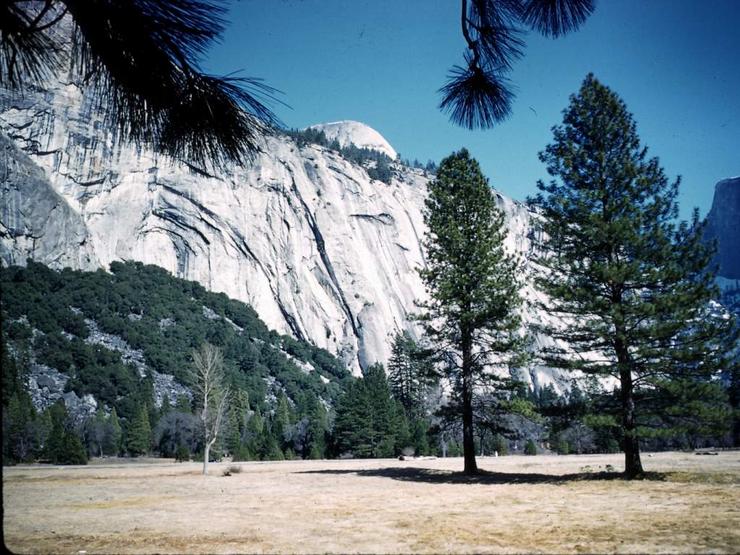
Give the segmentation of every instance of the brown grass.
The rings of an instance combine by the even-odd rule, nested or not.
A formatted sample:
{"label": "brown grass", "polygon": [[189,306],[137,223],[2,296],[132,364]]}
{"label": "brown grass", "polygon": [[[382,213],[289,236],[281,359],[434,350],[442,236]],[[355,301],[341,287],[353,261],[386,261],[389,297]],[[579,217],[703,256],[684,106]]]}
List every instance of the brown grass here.
{"label": "brown grass", "polygon": [[[740,452],[722,452],[716,457],[699,457],[692,454],[662,453],[643,460],[650,478],[631,483],[603,470],[608,463],[621,470],[620,455],[508,457],[478,459],[484,472],[473,479],[460,475],[461,459],[354,461],[289,461],[277,463],[240,463],[243,472],[222,477],[227,463],[211,465],[211,476],[202,477],[197,463],[99,464],[83,467],[23,466],[3,469],[4,542],[15,553],[246,553],[263,552],[301,553],[500,552],[734,553],[740,550]],[[579,472],[586,465],[594,470],[590,473]]]}

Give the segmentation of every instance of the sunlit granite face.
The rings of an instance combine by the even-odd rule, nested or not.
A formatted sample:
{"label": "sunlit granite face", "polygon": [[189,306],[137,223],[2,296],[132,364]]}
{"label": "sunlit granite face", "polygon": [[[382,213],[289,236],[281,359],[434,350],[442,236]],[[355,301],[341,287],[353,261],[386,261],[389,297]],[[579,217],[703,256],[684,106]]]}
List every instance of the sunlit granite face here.
{"label": "sunlit granite face", "polygon": [[[289,137],[267,137],[262,151],[249,166],[213,176],[149,152],[124,145],[114,147],[103,120],[84,104],[75,85],[63,85],[19,102],[1,103],[0,126],[7,155],[2,162],[13,169],[3,173],[0,254],[4,263],[24,263],[28,256],[54,267],[107,268],[113,260],[135,260],[160,266],[180,277],[198,281],[206,287],[251,304],[270,328],[306,339],[340,356],[356,374],[367,364],[388,361],[393,333],[402,328],[419,333],[410,318],[426,295],[417,270],[425,264],[421,244],[425,231],[423,212],[429,175],[394,163],[391,184],[369,179],[366,169],[325,148],[311,145],[299,148]],[[499,207],[505,212],[509,229],[506,245],[528,262],[531,213],[522,205],[494,191]],[[356,122],[341,122],[334,131],[349,130],[362,139],[390,147],[380,134]],[[525,376],[538,386],[565,383],[554,370],[536,367]],[[525,313],[525,320],[546,320],[548,315]],[[537,294],[527,285],[523,293],[530,298]],[[537,344],[548,340],[537,336]]]}

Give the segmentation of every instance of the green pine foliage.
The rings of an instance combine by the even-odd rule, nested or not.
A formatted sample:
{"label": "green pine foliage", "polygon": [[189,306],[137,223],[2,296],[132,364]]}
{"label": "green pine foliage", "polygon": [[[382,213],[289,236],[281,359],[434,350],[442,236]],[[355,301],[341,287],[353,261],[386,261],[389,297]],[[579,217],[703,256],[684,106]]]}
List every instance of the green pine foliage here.
{"label": "green pine foliage", "polygon": [[176,449],[174,457],[176,462],[188,462],[190,459],[190,451],[187,445],[181,443]]}
{"label": "green pine foliage", "polygon": [[717,296],[713,273],[707,269],[713,252],[702,242],[702,224],[696,218],[690,223],[676,221],[679,180],[670,183],[656,158],[649,158],[637,135],[636,124],[622,100],[590,74],[565,111],[562,125],[555,127],[553,142],[539,155],[553,181],[537,184],[541,192],[534,201],[541,211],[542,243],[537,260],[541,269],[535,283],[550,299],[539,308],[562,318],[563,325],[542,329],[566,346],[552,346],[542,353],[545,364],[594,376],[617,378],[619,386],[610,406],[607,402],[599,409],[615,416],[626,461],[626,476],[641,475],[640,440],[655,433],[703,431],[724,426],[730,414],[716,375],[731,365],[727,357],[738,339],[732,322],[710,304]]}
{"label": "green pine foliage", "polygon": [[150,451],[152,440],[152,432],[149,420],[149,416],[146,407],[141,407],[128,427],[127,438],[127,449],[130,454],[136,456],[147,455]]}
{"label": "green pine foliage", "polygon": [[121,453],[122,435],[122,429],[115,406],[108,417],[108,432],[105,437],[103,444],[103,451],[105,455],[117,456]]}
{"label": "green pine foliage", "polygon": [[429,372],[425,367],[427,361],[422,358],[421,351],[409,333],[409,331],[396,332],[393,342],[391,356],[388,362],[388,381],[394,398],[399,401],[408,415],[417,415],[423,412],[423,405],[430,383]]}
{"label": "green pine foliage", "polygon": [[508,454],[508,443],[504,437],[504,436],[500,434],[496,434],[493,438],[492,445],[493,451],[500,456],[504,456]]}
{"label": "green pine foliage", "polygon": [[48,411],[51,428],[43,452],[43,458],[54,464],[87,464],[87,454],[79,435],[74,429],[63,402],[59,401],[51,406]]}
{"label": "green pine foliage", "polygon": [[383,365],[376,364],[369,367],[363,372],[363,377],[351,384],[345,396],[341,398],[337,409],[334,432],[335,447],[338,455],[349,455],[366,458],[390,457],[398,454],[408,444],[408,425],[404,423],[405,418],[402,407],[392,397]]}
{"label": "green pine foliage", "polygon": [[441,161],[435,180],[430,183],[425,215],[428,230],[424,242],[427,266],[420,272],[431,299],[424,307],[423,319],[429,344],[435,346],[436,362],[453,387],[455,405],[463,423],[463,445],[466,473],[476,473],[474,430],[474,396],[481,391],[495,391],[500,382],[495,373],[484,371],[490,365],[506,370],[517,361],[523,347],[523,341],[519,334],[521,321],[518,314],[520,285],[517,279],[517,262],[504,251],[503,244],[506,234],[504,215],[496,206],[493,193],[477,162],[464,149]]}
{"label": "green pine foliage", "polygon": [[419,347],[406,330],[395,335],[393,343],[391,356],[388,363],[388,381],[393,398],[400,403],[404,410],[405,422],[401,422],[407,429],[398,431],[401,436],[408,434],[408,446],[413,448],[416,455],[425,455],[430,452],[429,433],[431,422],[425,404],[435,381],[429,358],[426,356],[426,352]]}
{"label": "green pine foliage", "polygon": [[537,447],[534,441],[530,439],[529,439],[526,444],[524,450],[524,454],[532,456],[533,455],[537,455]]}

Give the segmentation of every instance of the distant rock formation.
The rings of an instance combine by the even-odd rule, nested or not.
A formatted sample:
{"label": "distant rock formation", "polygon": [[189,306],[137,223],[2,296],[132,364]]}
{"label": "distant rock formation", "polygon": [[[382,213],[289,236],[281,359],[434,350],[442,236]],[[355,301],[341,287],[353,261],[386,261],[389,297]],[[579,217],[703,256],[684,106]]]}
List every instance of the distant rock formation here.
{"label": "distant rock formation", "polygon": [[313,129],[323,131],[329,141],[336,139],[342,147],[346,147],[352,144],[360,148],[365,148],[375,150],[387,155],[394,161],[397,156],[397,152],[379,132],[372,128],[360,122],[349,120],[334,122],[314,125],[309,128]]}
{"label": "distant rock formation", "polygon": [[730,178],[717,182],[712,207],[707,218],[707,227],[705,235],[707,239],[716,239],[718,243],[718,249],[715,260],[719,266],[719,276],[732,280],[740,279],[740,176]]}

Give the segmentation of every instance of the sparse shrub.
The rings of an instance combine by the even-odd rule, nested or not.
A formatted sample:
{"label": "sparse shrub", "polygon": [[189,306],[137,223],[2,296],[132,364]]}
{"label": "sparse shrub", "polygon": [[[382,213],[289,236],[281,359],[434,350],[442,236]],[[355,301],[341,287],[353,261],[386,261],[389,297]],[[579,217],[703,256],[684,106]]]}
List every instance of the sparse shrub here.
{"label": "sparse shrub", "polygon": [[503,456],[508,454],[508,443],[506,439],[500,434],[496,434],[493,439],[493,449],[497,452],[499,456]]}
{"label": "sparse shrub", "polygon": [[528,440],[525,446],[524,453],[526,455],[537,455],[537,447],[534,441],[530,439],[531,440]]}
{"label": "sparse shrub", "polygon": [[249,448],[245,444],[240,444],[236,449],[232,455],[232,461],[244,461],[253,460],[256,458],[251,452]]}
{"label": "sparse shrub", "polygon": [[180,444],[177,448],[175,452],[175,458],[176,462],[188,462],[190,459],[190,451],[188,447],[184,444]]}
{"label": "sparse shrub", "polygon": [[231,476],[232,474],[236,474],[241,473],[242,469],[241,466],[235,465],[229,465],[223,472],[223,476]]}
{"label": "sparse shrub", "polygon": [[568,441],[559,437],[556,442],[555,447],[556,452],[560,455],[567,455],[570,451],[570,447]]}

